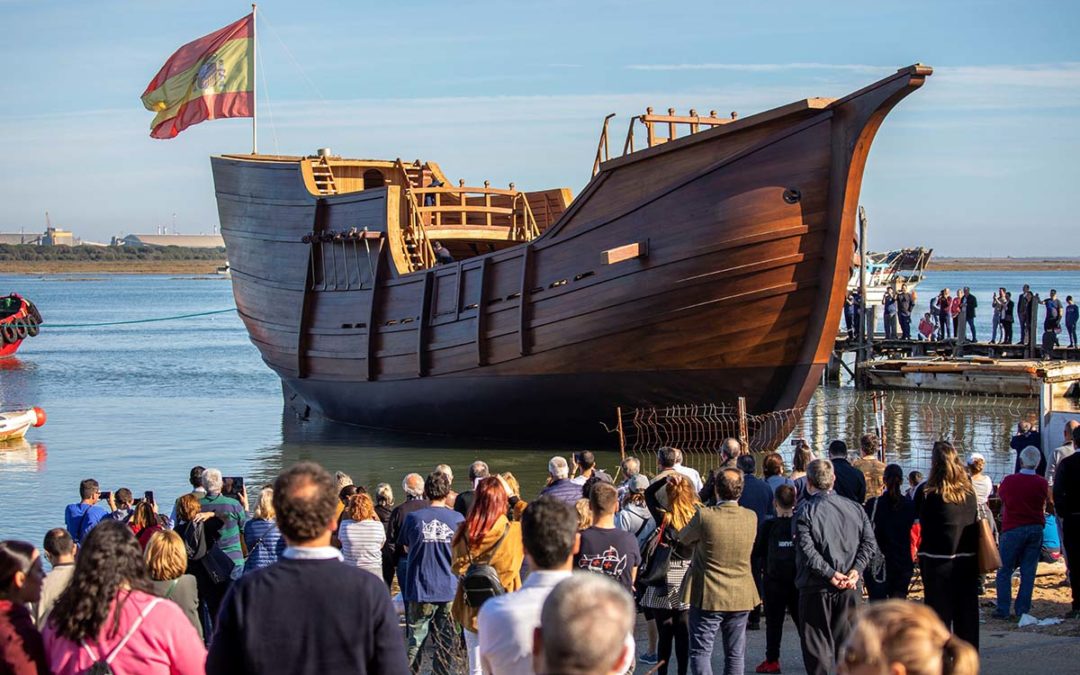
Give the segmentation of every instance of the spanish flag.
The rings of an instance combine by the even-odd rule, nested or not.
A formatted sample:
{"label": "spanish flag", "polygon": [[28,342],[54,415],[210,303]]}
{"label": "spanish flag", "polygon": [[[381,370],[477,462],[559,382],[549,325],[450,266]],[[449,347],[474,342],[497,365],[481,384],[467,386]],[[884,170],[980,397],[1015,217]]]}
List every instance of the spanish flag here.
{"label": "spanish flag", "polygon": [[236,22],[179,48],[168,60],[150,83],[141,98],[145,108],[157,114],[151,125],[151,137],[161,139],[173,138],[181,131],[194,124],[213,119],[235,117],[252,117],[254,108],[254,14],[250,14]]}

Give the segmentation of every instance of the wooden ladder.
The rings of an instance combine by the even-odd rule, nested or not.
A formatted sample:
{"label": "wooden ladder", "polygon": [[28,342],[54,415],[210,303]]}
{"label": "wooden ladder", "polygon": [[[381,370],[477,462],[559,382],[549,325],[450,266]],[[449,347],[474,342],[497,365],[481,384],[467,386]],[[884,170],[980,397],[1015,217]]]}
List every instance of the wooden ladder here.
{"label": "wooden ladder", "polygon": [[320,157],[315,159],[311,162],[313,178],[317,189],[320,194],[337,194],[338,190],[336,184],[331,168],[325,157]]}

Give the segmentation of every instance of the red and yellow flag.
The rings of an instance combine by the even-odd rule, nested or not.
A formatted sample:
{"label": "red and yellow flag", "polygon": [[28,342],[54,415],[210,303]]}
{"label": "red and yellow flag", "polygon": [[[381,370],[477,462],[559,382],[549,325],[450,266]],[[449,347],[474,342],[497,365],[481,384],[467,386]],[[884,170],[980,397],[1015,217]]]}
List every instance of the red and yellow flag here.
{"label": "red and yellow flag", "polygon": [[151,126],[151,137],[161,139],[173,138],[181,131],[194,124],[213,119],[235,117],[252,117],[254,106],[254,15],[250,14],[229,26],[184,45],[173,54],[150,83],[141,98],[145,107],[156,114]]}

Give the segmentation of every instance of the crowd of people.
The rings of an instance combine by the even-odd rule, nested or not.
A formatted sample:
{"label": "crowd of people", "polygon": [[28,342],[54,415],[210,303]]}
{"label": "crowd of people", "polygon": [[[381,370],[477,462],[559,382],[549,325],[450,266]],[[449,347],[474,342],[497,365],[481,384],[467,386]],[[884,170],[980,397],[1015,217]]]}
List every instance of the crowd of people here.
{"label": "crowd of people", "polygon": [[[925,312],[919,314],[917,294],[904,283],[897,287],[885,289],[881,305],[885,339],[945,340],[962,336],[968,341],[978,341],[975,322],[979,305],[978,299],[968,286],[957,290],[954,296],[949,288],[942,289],[930,299]],[[1003,287],[996,290],[990,300],[991,344],[1014,344],[1014,324],[1019,324],[1017,344],[1027,344],[1031,338],[1030,331],[1032,320],[1038,318],[1039,303],[1043,309],[1043,333],[1040,344],[1047,355],[1054,348],[1060,346],[1063,328],[1068,348],[1077,348],[1077,326],[1080,321],[1080,307],[1075,303],[1072,295],[1067,295],[1063,304],[1055,288],[1038,302],[1029,285],[1025,284],[1016,298]],[[845,328],[849,339],[854,339],[863,325],[861,292],[856,289],[848,292],[844,306]],[[912,330],[913,321],[916,330],[913,338]]]}
{"label": "crowd of people", "polygon": [[[136,500],[128,488],[105,494],[94,479],[81,481],[78,500],[64,511],[65,527],[46,532],[42,548],[51,568],[47,576],[37,546],[23,541],[0,541],[0,645],[5,673],[147,673],[417,673],[427,665],[433,673],[626,673],[642,662],[661,672],[710,674],[716,659],[728,675],[745,671],[747,632],[765,627],[765,652],[756,672],[779,673],[786,616],[791,616],[807,673],[907,672],[960,675],[978,672],[979,600],[985,578],[979,555],[985,531],[998,538],[997,617],[1015,617],[1030,611],[1035,570],[1048,526],[1061,532],[1066,559],[1080,560],[1080,437],[1080,423],[1067,426],[1063,445],[1042,451],[1037,432],[1024,422],[1013,439],[1018,470],[994,485],[978,452],[963,461],[951,442],[934,443],[928,477],[882,461],[877,436],[863,435],[854,458],[843,441],[833,441],[821,458],[803,441],[793,447],[791,472],[779,452],[754,457],[734,438],[718,447],[720,465],[703,478],[674,447],[658,448],[652,476],[634,456],[624,459],[615,478],[600,469],[590,451],[549,460],[547,485],[529,502],[511,473],[495,473],[481,460],[469,466],[467,489],[455,492],[453,471],[447,464],[404,476],[400,504],[388,483],[369,490],[308,461],[287,468],[249,504],[246,489],[214,468],[192,467],[190,492],[176,499],[169,515],[160,512],[151,492]],[[916,570],[924,586],[924,605],[906,600]],[[1073,618],[1080,618],[1080,575],[1072,575]],[[646,645],[638,649],[634,626],[643,621]],[[1021,583],[1014,599],[1012,580],[1018,569]],[[990,502],[1001,502],[999,526]]]}

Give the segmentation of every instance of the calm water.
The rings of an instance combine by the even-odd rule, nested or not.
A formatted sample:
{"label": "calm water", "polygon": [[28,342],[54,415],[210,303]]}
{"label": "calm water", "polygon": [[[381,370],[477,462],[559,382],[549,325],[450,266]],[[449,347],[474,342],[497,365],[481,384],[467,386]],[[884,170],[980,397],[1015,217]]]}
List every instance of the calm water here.
{"label": "calm water", "polygon": [[[106,491],[129,486],[136,494],[153,489],[161,504],[186,491],[186,478],[191,465],[217,466],[227,475],[246,475],[250,484],[270,479],[281,467],[301,459],[313,459],[333,470],[345,470],[359,483],[391,482],[398,497],[402,474],[414,470],[425,472],[441,461],[454,466],[459,489],[468,463],[481,456],[497,470],[514,472],[529,498],[541,487],[548,457],[567,447],[522,447],[431,437],[381,434],[341,425],[295,423],[283,413],[278,379],[262,362],[235,314],[97,328],[62,328],[58,324],[131,320],[232,308],[231,286],[226,280],[139,276],[21,277],[0,275],[0,292],[19,291],[36,302],[49,323],[38,338],[27,340],[16,359],[0,365],[0,408],[9,409],[38,405],[48,411],[48,424],[30,432],[27,444],[0,451],[0,539],[21,538],[39,543],[47,529],[63,525],[63,506],[76,500],[79,480],[94,476]],[[1033,400],[969,400],[894,393],[887,402],[886,426],[893,452],[907,468],[925,468],[929,445],[938,437],[962,439],[965,450],[977,449],[992,457],[993,470],[999,472],[1012,461],[1007,453],[1008,431],[1019,415],[1035,411]],[[836,437],[851,439],[872,423],[870,399],[849,389],[821,389],[794,434],[820,444]],[[939,287],[967,285],[986,298],[1000,284],[1016,290],[1025,280],[1041,293],[1053,285],[1063,297],[1072,288],[1080,293],[1080,274],[1074,273],[929,274],[921,288],[920,305]],[[601,465],[614,471],[618,453],[601,453]],[[705,457],[691,457],[691,463],[704,463]]]}

